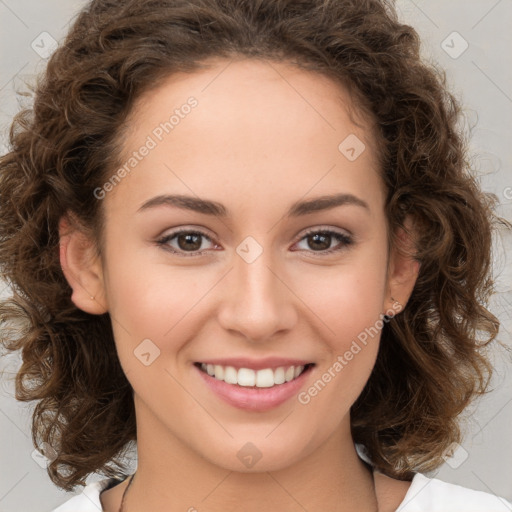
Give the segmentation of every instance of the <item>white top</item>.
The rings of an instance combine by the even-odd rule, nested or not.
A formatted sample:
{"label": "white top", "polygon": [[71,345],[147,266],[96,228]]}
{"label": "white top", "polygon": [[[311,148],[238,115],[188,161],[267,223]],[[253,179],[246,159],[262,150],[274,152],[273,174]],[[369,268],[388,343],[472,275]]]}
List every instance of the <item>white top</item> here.
{"label": "white top", "polygon": [[[434,478],[430,478],[420,473],[416,473],[404,498],[395,512],[512,512],[512,504],[506,500],[493,494],[471,489]],[[100,501],[100,492],[122,481],[112,478],[108,478],[86,485],[82,493],[70,499],[52,512],[99,512],[103,510]],[[356,449],[361,459],[371,464],[364,452],[364,447],[356,443]]]}

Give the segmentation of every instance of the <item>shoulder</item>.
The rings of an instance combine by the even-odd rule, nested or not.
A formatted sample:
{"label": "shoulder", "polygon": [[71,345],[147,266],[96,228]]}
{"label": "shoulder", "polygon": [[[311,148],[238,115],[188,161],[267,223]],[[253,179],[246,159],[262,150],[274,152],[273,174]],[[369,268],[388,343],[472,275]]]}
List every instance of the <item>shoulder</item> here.
{"label": "shoulder", "polygon": [[100,492],[117,484],[121,481],[114,478],[108,478],[99,481],[90,483],[86,485],[81,493],[73,497],[52,511],[50,512],[97,512],[102,511],[102,507],[100,499]]}
{"label": "shoulder", "polygon": [[[379,511],[384,512],[494,512],[512,512],[512,503],[499,496],[490,493],[479,491],[443,481],[435,478],[431,478],[421,473],[416,473],[411,481],[401,481],[387,476],[374,469],[373,472],[376,492],[379,504]],[[356,443],[356,450],[361,459],[371,466],[373,466],[364,446]]]}
{"label": "shoulder", "polygon": [[395,512],[423,512],[427,510],[432,512],[512,512],[512,504],[503,498],[490,493],[475,490],[434,478],[430,478],[418,472],[414,477],[402,501]]}

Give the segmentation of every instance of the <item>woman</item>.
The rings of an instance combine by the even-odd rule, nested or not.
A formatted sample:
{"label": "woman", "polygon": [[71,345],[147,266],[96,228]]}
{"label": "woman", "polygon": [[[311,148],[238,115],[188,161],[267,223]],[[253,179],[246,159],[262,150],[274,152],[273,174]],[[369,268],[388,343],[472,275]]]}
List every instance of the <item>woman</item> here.
{"label": "woman", "polygon": [[[106,477],[57,509],[112,512],[253,510],[430,511],[508,510],[504,499],[423,476],[440,465],[461,439],[457,417],[487,386],[491,368],[481,349],[497,335],[498,321],[484,306],[492,290],[489,269],[493,216],[491,199],[480,191],[466,169],[463,137],[456,129],[459,107],[439,76],[419,59],[417,33],[398,22],[391,5],[380,1],[193,0],[112,2],[92,1],[79,15],[62,46],[53,54],[36,94],[33,116],[19,115],[11,137],[12,151],[0,161],[0,259],[4,275],[14,286],[15,296],[0,309],[4,321],[25,320],[25,331],[4,330],[4,345],[23,350],[24,363],[18,375],[17,399],[40,401],[33,418],[33,442],[47,451],[50,479],[69,491],[95,471]],[[137,442],[138,470],[128,479],[120,459],[131,440]]]}

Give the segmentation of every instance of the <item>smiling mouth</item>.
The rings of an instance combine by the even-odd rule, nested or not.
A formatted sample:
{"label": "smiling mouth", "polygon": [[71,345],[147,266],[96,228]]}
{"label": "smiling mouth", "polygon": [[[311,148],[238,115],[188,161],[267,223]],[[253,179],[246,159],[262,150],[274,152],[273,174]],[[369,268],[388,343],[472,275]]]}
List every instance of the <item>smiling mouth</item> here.
{"label": "smiling mouth", "polygon": [[193,364],[202,371],[217,380],[222,381],[228,384],[251,388],[269,388],[281,385],[294,380],[314,366],[314,363],[298,366],[284,366],[273,369],[267,368],[256,370],[248,368],[236,368],[232,366],[228,366],[208,364],[198,362]]}

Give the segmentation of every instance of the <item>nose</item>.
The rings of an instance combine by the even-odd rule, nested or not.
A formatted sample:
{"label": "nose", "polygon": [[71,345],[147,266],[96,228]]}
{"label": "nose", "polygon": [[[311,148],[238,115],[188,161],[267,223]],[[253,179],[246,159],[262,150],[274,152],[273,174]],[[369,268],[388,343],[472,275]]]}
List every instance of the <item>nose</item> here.
{"label": "nose", "polygon": [[282,266],[274,265],[269,251],[264,251],[256,260],[249,263],[239,256],[235,254],[233,267],[224,280],[223,296],[218,313],[218,321],[225,330],[235,332],[252,342],[264,341],[273,338],[279,333],[292,329],[298,318],[292,286],[287,282],[284,271],[278,271]]}

